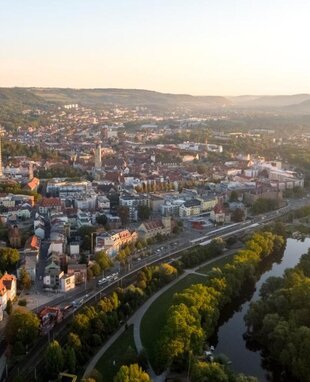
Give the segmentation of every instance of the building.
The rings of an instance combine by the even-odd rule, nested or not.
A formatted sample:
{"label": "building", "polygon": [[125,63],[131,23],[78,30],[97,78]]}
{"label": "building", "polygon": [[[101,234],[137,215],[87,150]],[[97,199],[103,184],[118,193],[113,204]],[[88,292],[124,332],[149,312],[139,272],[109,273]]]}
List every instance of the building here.
{"label": "building", "polygon": [[17,286],[16,281],[16,276],[5,273],[0,279],[0,309],[2,314],[4,310],[5,310],[7,305],[7,301],[11,300],[12,301],[15,299],[16,295]]}
{"label": "building", "polygon": [[91,218],[89,214],[85,212],[81,211],[78,211],[77,218],[77,227],[80,228],[86,226],[92,226]]}
{"label": "building", "polygon": [[52,212],[52,211],[61,212],[62,208],[62,206],[60,198],[56,197],[52,197],[48,198],[47,197],[43,197],[39,205],[39,213],[45,215],[46,215]]}
{"label": "building", "polygon": [[106,211],[110,211],[110,200],[104,195],[99,195],[97,198],[97,207],[99,210]]}
{"label": "building", "polygon": [[75,278],[75,285],[77,285],[85,283],[87,279],[87,268],[86,264],[68,264],[67,269],[67,275],[72,276],[72,274]]}
{"label": "building", "polygon": [[217,224],[221,224],[230,223],[231,219],[231,215],[228,209],[225,208],[223,204],[219,203],[213,208],[213,209],[210,214],[210,220]]}
{"label": "building", "polygon": [[60,279],[60,288],[61,292],[66,292],[75,288],[75,275],[63,275]]}
{"label": "building", "polygon": [[95,151],[95,159],[94,157],[95,165],[95,169],[101,169],[102,165],[101,149],[101,145],[99,142],[96,146]]}
{"label": "building", "polygon": [[17,225],[12,226],[14,227],[10,227],[10,228],[8,231],[8,237],[10,245],[13,248],[19,248],[21,247],[21,243],[22,237],[21,233]]}
{"label": "building", "polygon": [[115,230],[113,231],[105,232],[101,233],[96,237],[95,252],[99,252],[103,250],[110,256],[114,256],[117,255],[122,247],[128,244],[136,242],[138,236],[136,232],[131,232],[128,230]]}
{"label": "building", "polygon": [[171,219],[170,215],[166,217],[162,217],[162,219],[160,220],[150,220],[146,222],[143,222],[138,228],[138,235],[140,239],[147,240],[155,237],[159,234],[165,236],[171,234],[172,228]]}
{"label": "building", "polygon": [[182,217],[186,217],[200,214],[201,212],[201,201],[197,199],[193,199],[186,201],[184,204],[179,207],[179,216]]}

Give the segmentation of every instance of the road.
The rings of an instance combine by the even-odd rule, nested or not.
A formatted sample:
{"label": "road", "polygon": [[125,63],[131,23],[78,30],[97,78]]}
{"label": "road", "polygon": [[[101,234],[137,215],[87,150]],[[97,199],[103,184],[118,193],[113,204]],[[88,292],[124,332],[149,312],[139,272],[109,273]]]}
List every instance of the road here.
{"label": "road", "polygon": [[[132,267],[129,271],[119,277],[117,281],[112,281],[99,289],[96,285],[96,280],[92,280],[87,284],[86,289],[83,286],[72,292],[60,297],[53,301],[53,303],[67,303],[77,299],[77,308],[68,313],[64,321],[54,328],[52,330],[50,334],[51,338],[57,337],[66,329],[76,311],[86,304],[94,304],[102,295],[110,293],[119,285],[126,285],[133,281],[138,271],[149,265],[160,263],[164,260],[176,258],[180,253],[195,246],[200,242],[191,243],[188,237],[182,239],[178,239],[178,246],[167,245],[167,242],[158,246],[164,247],[164,249],[150,256],[140,261],[133,262]],[[215,236],[224,236],[234,235],[234,232],[238,231],[238,235],[242,235],[242,232],[246,232],[253,223],[259,223],[250,230],[258,229],[261,225],[280,217],[294,209],[310,204],[310,198],[306,198],[298,201],[294,201],[290,203],[285,207],[280,210],[271,212],[257,217],[247,223],[242,223],[225,227],[219,235],[215,230],[210,231],[207,235],[202,236],[201,241],[205,241],[207,237],[211,238]],[[26,372],[33,371],[38,363],[42,360],[41,356],[48,342],[47,336],[40,338],[39,342],[32,351],[26,358],[23,363],[22,370]],[[18,373],[16,368],[9,373],[14,377]],[[170,243],[177,241],[174,238]]]}

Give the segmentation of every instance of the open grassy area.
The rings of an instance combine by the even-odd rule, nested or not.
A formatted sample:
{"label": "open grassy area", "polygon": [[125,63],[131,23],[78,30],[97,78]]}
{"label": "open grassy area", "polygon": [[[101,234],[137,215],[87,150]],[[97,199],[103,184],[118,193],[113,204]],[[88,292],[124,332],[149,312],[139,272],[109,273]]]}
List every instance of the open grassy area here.
{"label": "open grassy area", "polygon": [[[133,328],[132,324],[111,346],[97,363],[96,368],[99,371],[103,378],[103,382],[109,382],[113,381],[113,378],[119,369],[123,364],[130,363],[137,353],[136,348],[134,343]],[[115,365],[113,365],[113,361],[115,361]]]}
{"label": "open grassy area", "polygon": [[197,272],[205,274],[209,273],[214,267],[222,267],[231,261],[235,255],[235,253],[232,253],[232,254],[217,260],[209,264],[198,269]]}
{"label": "open grassy area", "polygon": [[141,335],[142,343],[147,353],[149,359],[151,363],[154,358],[155,350],[155,346],[159,337],[161,331],[165,323],[166,319],[166,315],[168,310],[172,303],[172,298],[175,293],[180,291],[194,284],[203,283],[206,279],[206,277],[194,274],[190,274],[181,280],[170,288],[159,297],[150,307],[147,311],[142,320],[141,325]]}

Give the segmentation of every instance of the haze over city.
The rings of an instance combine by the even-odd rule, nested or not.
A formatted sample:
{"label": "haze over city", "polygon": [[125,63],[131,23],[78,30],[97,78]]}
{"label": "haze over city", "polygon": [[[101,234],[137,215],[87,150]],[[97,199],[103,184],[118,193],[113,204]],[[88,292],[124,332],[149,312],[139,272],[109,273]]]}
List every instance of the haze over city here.
{"label": "haze over city", "polygon": [[42,1],[38,0],[1,0],[0,5],[0,86],[70,87],[75,88],[134,88],[154,90],[165,92],[207,95],[276,94],[306,93],[310,87],[310,54],[304,39],[308,34],[308,16],[310,12],[309,1],[277,0],[270,1],[230,0],[211,1],[207,0],[153,0],[149,1],[139,0],[65,0]]}

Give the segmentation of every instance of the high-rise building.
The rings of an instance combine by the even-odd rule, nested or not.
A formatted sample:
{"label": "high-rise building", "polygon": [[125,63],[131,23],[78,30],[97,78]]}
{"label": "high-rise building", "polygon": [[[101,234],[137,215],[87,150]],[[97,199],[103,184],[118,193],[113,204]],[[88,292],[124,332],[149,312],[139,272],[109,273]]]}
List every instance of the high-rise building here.
{"label": "high-rise building", "polygon": [[101,144],[99,143],[96,144],[95,153],[95,169],[100,169],[102,165],[101,152]]}

